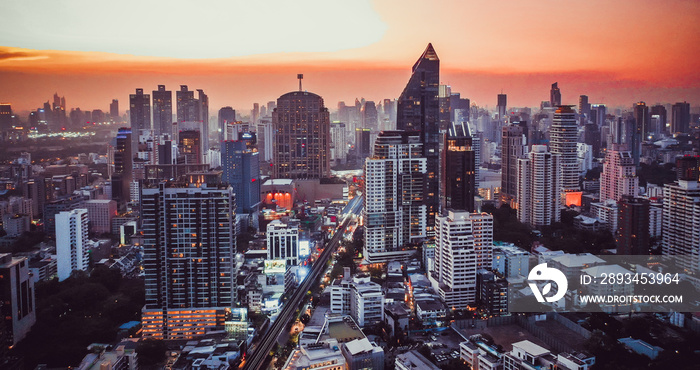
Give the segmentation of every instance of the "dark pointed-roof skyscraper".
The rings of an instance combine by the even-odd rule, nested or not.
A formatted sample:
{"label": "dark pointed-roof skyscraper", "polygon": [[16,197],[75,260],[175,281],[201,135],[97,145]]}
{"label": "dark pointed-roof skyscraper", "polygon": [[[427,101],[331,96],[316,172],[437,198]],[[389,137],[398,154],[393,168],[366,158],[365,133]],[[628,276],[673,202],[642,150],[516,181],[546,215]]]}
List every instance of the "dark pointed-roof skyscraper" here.
{"label": "dark pointed-roof skyscraper", "polygon": [[427,159],[427,172],[425,184],[424,201],[427,206],[427,223],[428,235],[432,235],[435,217],[438,209],[439,201],[439,147],[440,143],[439,122],[439,102],[438,98],[439,88],[439,59],[432,45],[428,44],[427,48],[412,68],[412,74],[405,88],[397,101],[397,130],[419,131],[424,155]]}

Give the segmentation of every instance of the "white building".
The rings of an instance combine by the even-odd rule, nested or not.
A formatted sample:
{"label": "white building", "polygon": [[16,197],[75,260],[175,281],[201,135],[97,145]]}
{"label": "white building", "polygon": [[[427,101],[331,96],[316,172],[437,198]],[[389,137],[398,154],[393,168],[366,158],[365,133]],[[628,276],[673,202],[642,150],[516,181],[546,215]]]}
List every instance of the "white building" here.
{"label": "white building", "polygon": [[89,252],[90,243],[88,237],[88,213],[87,209],[77,209],[70,211],[59,212],[55,217],[56,223],[56,243],[58,275],[59,281],[63,281],[69,277],[73,271],[81,270],[83,271],[87,270],[89,263]]}
{"label": "white building", "polygon": [[519,220],[534,227],[549,225],[560,220],[560,203],[558,162],[560,158],[559,154],[549,153],[545,145],[533,145],[527,158],[518,159],[518,182],[517,186],[518,216]]}
{"label": "white building", "polygon": [[340,350],[340,346],[337,340],[333,339],[329,339],[324,343],[302,345],[291,353],[282,369],[287,370],[303,370],[307,369],[322,370],[340,370],[347,369],[347,364],[345,358]]}
{"label": "white building", "polygon": [[345,164],[347,160],[347,155],[348,147],[346,137],[346,127],[345,123],[339,122],[333,122],[330,129],[331,139],[331,154],[331,161],[336,164]]}
{"label": "white building", "polygon": [[369,276],[356,276],[349,280],[349,277],[335,280],[331,287],[331,313],[345,315],[350,314],[355,321],[360,327],[364,327],[368,325],[374,325],[384,321],[384,307],[385,299],[381,285],[371,282]]}
{"label": "white building", "polygon": [[268,224],[266,233],[268,257],[269,260],[277,260],[281,259],[286,260],[287,267],[298,265],[299,247],[299,230],[297,222],[292,222],[285,224],[278,220],[274,220]]}
{"label": "white building", "polygon": [[366,160],[364,169],[366,185],[365,203],[363,214],[365,225],[365,243],[364,250],[365,258],[368,263],[380,263],[408,258],[415,250],[407,247],[409,244],[416,243],[426,238],[427,230],[427,209],[424,203],[424,178],[427,171],[427,159],[423,157],[421,140],[417,133],[398,131],[384,131],[376,138],[373,156]]}
{"label": "white building", "polygon": [[591,203],[591,214],[600,221],[605,223],[606,229],[612,232],[617,232],[618,216],[618,205],[616,200],[609,199],[604,202]]}
{"label": "white building", "polygon": [[662,236],[663,218],[663,206],[651,203],[649,210],[649,236],[653,238]]}
{"label": "white building", "polygon": [[579,166],[579,173],[583,176],[589,170],[593,169],[593,151],[592,146],[584,143],[577,143],[577,154]]}
{"label": "white building", "polygon": [[621,151],[619,144],[614,144],[613,149],[607,152],[600,179],[600,202],[604,202],[607,200],[619,201],[623,195],[628,195],[637,196],[639,192],[638,178],[636,175],[636,170],[633,157],[630,151]]}
{"label": "white building", "polygon": [[589,370],[595,363],[595,357],[582,352],[569,354],[570,353],[562,353],[558,355],[554,355],[548,350],[527,340],[523,340],[512,344],[513,349],[504,355],[504,370],[539,369],[581,370]]}
{"label": "white building", "polygon": [[435,365],[427,359],[416,350],[413,350],[402,354],[398,354],[395,359],[395,368],[398,370],[439,370],[440,368]]}
{"label": "white building", "polygon": [[460,343],[460,358],[473,370],[499,370],[503,368],[503,353],[498,350],[494,345],[488,345],[482,340],[474,338],[474,340],[470,340]]}
{"label": "white building", "polygon": [[520,276],[527,277],[529,273],[529,263],[530,253],[523,249],[511,244],[512,245],[502,245],[494,246],[493,251],[493,269],[506,278],[514,278]]}
{"label": "white building", "polygon": [[431,284],[449,308],[463,309],[476,302],[477,280],[477,270],[482,269],[490,269],[492,265],[493,227],[493,216],[485,213],[480,213],[459,212],[450,210],[446,216],[436,217],[436,234],[435,265],[434,270],[430,275]]}
{"label": "white building", "polygon": [[663,224],[662,253],[666,255],[684,255],[685,258],[676,259],[682,268],[694,271],[700,270],[700,182],[694,181],[679,180],[674,183],[665,185],[664,190]]}
{"label": "white building", "polygon": [[552,154],[558,154],[560,157],[556,167],[560,176],[560,180],[559,184],[562,193],[577,192],[580,190],[579,183],[579,171],[577,147],[578,131],[578,126],[575,111],[569,106],[559,106],[554,113],[552,124],[550,130],[550,146]]}

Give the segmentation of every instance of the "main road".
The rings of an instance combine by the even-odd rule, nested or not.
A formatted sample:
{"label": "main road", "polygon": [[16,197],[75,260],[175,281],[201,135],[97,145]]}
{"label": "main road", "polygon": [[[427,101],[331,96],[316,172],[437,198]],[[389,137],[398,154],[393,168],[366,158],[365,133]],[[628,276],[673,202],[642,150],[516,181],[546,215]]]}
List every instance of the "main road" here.
{"label": "main road", "polygon": [[253,353],[246,353],[244,369],[251,370],[259,370],[265,362],[277,339],[292,318],[302,300],[313,284],[317,284],[320,274],[325,270],[327,262],[336,250],[346,230],[354,215],[358,215],[362,207],[362,197],[355,197],[344,210],[344,218],[336,230],[333,236],[327,244],[305,279],[292,295],[285,303],[279,315],[275,321],[264,335],[256,347]]}

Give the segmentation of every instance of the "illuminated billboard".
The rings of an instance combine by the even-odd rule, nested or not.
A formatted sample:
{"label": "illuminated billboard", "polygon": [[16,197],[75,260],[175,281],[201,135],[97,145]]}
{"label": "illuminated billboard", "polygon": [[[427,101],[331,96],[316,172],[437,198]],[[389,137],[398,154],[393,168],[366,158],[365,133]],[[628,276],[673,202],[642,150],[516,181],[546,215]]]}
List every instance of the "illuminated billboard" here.
{"label": "illuminated billboard", "polygon": [[299,243],[299,257],[306,257],[310,255],[310,242],[307,240],[300,240]]}
{"label": "illuminated billboard", "polygon": [[264,273],[267,274],[273,274],[282,273],[282,274],[286,272],[286,260],[282,259],[278,259],[280,260],[265,260],[264,263]]}

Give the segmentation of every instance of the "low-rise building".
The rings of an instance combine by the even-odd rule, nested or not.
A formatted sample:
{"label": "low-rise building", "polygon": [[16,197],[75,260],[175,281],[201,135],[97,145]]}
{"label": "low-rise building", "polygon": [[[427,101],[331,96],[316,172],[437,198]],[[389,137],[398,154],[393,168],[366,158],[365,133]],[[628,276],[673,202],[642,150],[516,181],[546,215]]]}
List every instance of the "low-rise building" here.
{"label": "low-rise building", "polygon": [[398,370],[439,370],[440,368],[435,365],[422,355],[413,349],[412,351],[397,355],[395,361],[395,368]]}
{"label": "low-rise building", "polygon": [[348,370],[362,370],[367,369],[380,370],[384,370],[384,362],[385,358],[383,349],[375,343],[371,342],[366,338],[358,339],[342,344],[341,347],[342,352],[346,359],[348,366]]}
{"label": "low-rise building", "polygon": [[322,343],[303,345],[293,351],[290,355],[282,369],[287,370],[304,370],[308,369],[321,370],[344,370],[348,369],[347,363],[340,349],[339,343],[332,339]]}
{"label": "low-rise building", "polygon": [[464,342],[460,343],[460,357],[466,364],[470,366],[472,370],[499,370],[503,368],[503,352],[498,350],[496,346],[487,344],[481,337],[475,336]]}
{"label": "low-rise building", "polygon": [[444,304],[437,299],[431,300],[420,300],[416,301],[416,315],[418,319],[422,321],[424,325],[439,325],[446,319],[447,310]]}

